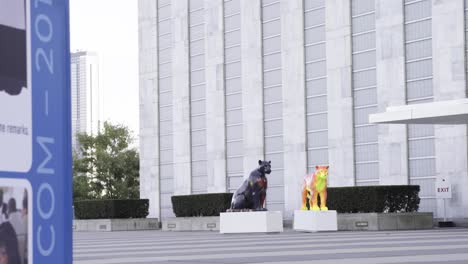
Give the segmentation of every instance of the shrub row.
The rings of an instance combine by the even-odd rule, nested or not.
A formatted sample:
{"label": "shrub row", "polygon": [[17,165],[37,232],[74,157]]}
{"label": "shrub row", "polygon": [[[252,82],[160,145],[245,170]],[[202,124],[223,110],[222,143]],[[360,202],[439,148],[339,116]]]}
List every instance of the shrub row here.
{"label": "shrub row", "polygon": [[148,215],[149,201],[148,199],[137,199],[133,200],[90,200],[78,201],[74,202],[75,215],[77,219],[96,219],[119,218],[144,218]]}
{"label": "shrub row", "polygon": [[[420,186],[403,185],[399,186],[369,186],[347,187],[328,187],[327,204],[329,210],[335,210],[340,213],[399,212],[414,212],[418,210],[420,200],[419,196]],[[145,218],[148,214],[149,203],[148,199],[140,199],[136,200],[95,200],[75,201],[74,206],[76,219],[130,218]],[[211,193],[209,194],[183,195],[171,197],[174,212],[177,217],[210,216],[216,216],[230,208],[233,193]]]}
{"label": "shrub row", "polygon": [[347,187],[328,187],[327,204],[328,210],[335,210],[340,213],[363,213],[374,212],[378,213],[395,212],[415,212],[418,210],[420,200],[419,195],[420,187],[412,185],[398,185],[394,186],[369,186]]}
{"label": "shrub row", "polygon": [[174,212],[177,217],[208,216],[219,216],[221,212],[225,212],[230,206],[233,193],[211,193],[209,194],[183,195],[177,196],[172,196],[171,198]]}
{"label": "shrub row", "polygon": [[[340,213],[365,213],[374,212],[378,213],[395,212],[417,212],[420,200],[419,195],[420,187],[409,185],[398,185],[396,186],[368,186],[346,187],[329,187],[328,192],[327,205],[330,210],[335,210]],[[174,212],[177,217],[208,216],[219,216],[220,212],[225,212],[230,206],[232,197],[232,193],[217,193],[213,194],[203,194],[176,196],[172,196],[172,203]]]}

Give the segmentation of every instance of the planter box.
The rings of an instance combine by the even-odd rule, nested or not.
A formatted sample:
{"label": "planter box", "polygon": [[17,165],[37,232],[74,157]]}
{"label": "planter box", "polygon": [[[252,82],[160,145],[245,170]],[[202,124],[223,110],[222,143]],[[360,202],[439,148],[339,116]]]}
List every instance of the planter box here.
{"label": "planter box", "polygon": [[216,216],[209,217],[176,217],[170,218],[163,220],[162,225],[162,230],[165,231],[219,231],[220,217]]}
{"label": "planter box", "polygon": [[338,214],[338,230],[371,230],[375,231],[382,230],[404,230],[427,229],[433,229],[433,213],[354,213],[352,214]]}
{"label": "planter box", "polygon": [[147,230],[155,230],[159,229],[159,223],[157,218],[137,218],[133,219],[95,219],[77,220],[73,220],[73,231],[88,231],[93,232],[100,231],[104,232],[109,231],[124,231]]}
{"label": "planter box", "polygon": [[293,226],[294,230],[301,231],[317,232],[318,231],[337,231],[337,212],[333,210],[327,211],[315,211],[296,210],[294,213],[294,219]]}
{"label": "planter box", "polygon": [[281,211],[257,211],[253,212],[236,212],[220,213],[220,233],[258,233],[283,232],[283,220]]}

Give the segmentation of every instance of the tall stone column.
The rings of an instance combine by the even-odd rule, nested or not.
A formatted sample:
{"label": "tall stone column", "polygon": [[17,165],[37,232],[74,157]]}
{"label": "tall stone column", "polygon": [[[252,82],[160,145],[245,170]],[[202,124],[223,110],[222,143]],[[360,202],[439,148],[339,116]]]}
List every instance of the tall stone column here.
{"label": "tall stone column", "polygon": [[191,161],[190,126],[190,103],[189,74],[189,42],[188,19],[188,0],[178,0],[172,2],[172,16],[173,33],[174,37],[173,42],[173,60],[172,68],[173,76],[172,80],[173,90],[173,117],[174,167],[174,194],[191,194]]}
{"label": "tall stone column", "polygon": [[[439,0],[432,2],[432,16],[433,44],[432,48],[433,56],[433,71],[434,97],[435,101],[440,101],[466,98],[465,57],[464,0]],[[438,178],[449,178],[453,187],[452,197],[447,204],[447,216],[454,218],[468,218],[468,209],[465,205],[468,203],[467,146],[467,125],[435,125],[436,170],[436,174]],[[443,217],[443,205],[442,201],[438,201],[438,217]]]}
{"label": "tall stone column", "polygon": [[252,169],[256,166],[258,160],[264,157],[264,138],[263,116],[262,55],[262,41],[261,18],[261,0],[241,0],[241,54],[242,79],[243,133],[244,155],[244,177],[247,177]]}
{"label": "tall stone column", "polygon": [[225,109],[224,69],[224,30],[223,23],[224,19],[223,12],[223,0],[205,0],[205,27],[206,35],[205,48],[206,52],[205,61],[206,66],[205,70],[206,90],[206,108],[207,148],[207,172],[208,176],[207,183],[207,192],[226,192],[226,162]]}
{"label": "tall stone column", "polygon": [[159,174],[159,125],[158,88],[157,37],[157,2],[150,0],[143,0],[138,2],[139,22],[139,57],[140,55],[139,66],[140,120],[140,130],[139,134],[140,140],[140,198],[149,199],[149,217],[160,218]]}
{"label": "tall stone column", "polygon": [[304,49],[304,21],[303,0],[281,0],[281,12],[282,52],[282,60],[283,118],[284,170],[284,176],[285,214],[286,218],[292,218],[292,213],[301,207],[301,202],[300,189],[303,177],[307,172],[306,114],[305,76]]}
{"label": "tall stone column", "polygon": [[[406,105],[405,68],[404,24],[404,8],[403,0],[395,0],[391,1],[383,0],[375,0],[376,14],[376,43],[377,77],[378,112],[385,112],[387,107],[391,106]],[[379,156],[379,164],[380,184],[385,185],[389,185],[408,184],[408,155],[407,132],[406,125],[402,124],[378,124]]]}
{"label": "tall stone column", "polygon": [[350,0],[326,0],[326,30],[327,86],[328,114],[328,128],[329,164],[330,168],[329,173],[329,182],[330,186],[351,186],[355,185],[354,166],[353,123],[352,71],[351,40],[351,5]]}

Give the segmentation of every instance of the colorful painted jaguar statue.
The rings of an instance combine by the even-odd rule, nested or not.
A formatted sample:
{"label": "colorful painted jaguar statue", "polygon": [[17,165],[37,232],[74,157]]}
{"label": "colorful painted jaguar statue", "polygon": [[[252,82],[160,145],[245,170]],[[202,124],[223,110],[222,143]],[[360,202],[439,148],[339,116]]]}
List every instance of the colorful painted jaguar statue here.
{"label": "colorful painted jaguar statue", "polygon": [[[325,211],[329,209],[326,207],[327,195],[327,186],[328,170],[329,166],[316,166],[316,170],[314,174],[309,174],[305,176],[303,181],[302,188],[302,203],[301,210],[314,210],[316,211],[321,210]],[[318,201],[318,196],[320,196],[320,206],[319,208]]]}

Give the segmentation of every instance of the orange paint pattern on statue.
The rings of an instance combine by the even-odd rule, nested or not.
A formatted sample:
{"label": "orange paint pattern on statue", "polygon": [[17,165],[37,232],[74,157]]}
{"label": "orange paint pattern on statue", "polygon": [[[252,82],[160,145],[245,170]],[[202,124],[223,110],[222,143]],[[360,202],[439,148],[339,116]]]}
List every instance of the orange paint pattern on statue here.
{"label": "orange paint pattern on statue", "polygon": [[[302,203],[301,210],[328,210],[326,205],[327,197],[327,186],[328,170],[329,166],[316,166],[316,170],[315,173],[306,175],[304,178],[302,186]],[[318,201],[318,196],[320,196],[320,206],[319,208]],[[307,201],[310,204],[307,207]]]}

